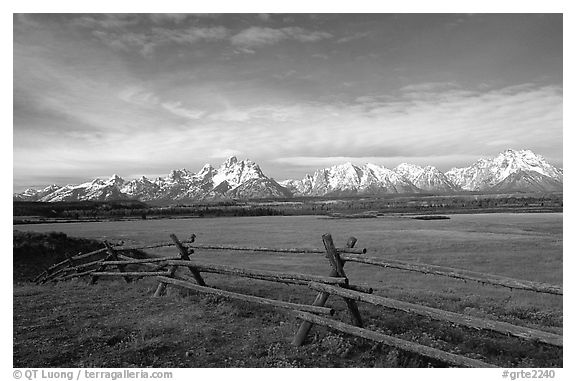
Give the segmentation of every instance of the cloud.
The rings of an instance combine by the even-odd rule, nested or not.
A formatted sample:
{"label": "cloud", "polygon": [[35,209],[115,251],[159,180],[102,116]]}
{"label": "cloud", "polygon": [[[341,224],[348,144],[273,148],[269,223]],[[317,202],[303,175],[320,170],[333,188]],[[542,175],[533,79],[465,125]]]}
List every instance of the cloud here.
{"label": "cloud", "polygon": [[140,16],[136,14],[98,14],[94,15],[87,15],[81,16],[73,20],[71,24],[87,28],[96,29],[94,28],[103,29],[121,29],[138,24],[140,21]]}
{"label": "cloud", "polygon": [[271,162],[294,167],[300,167],[307,168],[309,172],[339,164],[348,162],[360,166],[367,163],[382,165],[389,168],[393,168],[401,163],[407,162],[424,166],[427,165],[451,165],[462,162],[471,163],[477,159],[477,155],[457,154],[455,155],[448,155],[424,156],[412,155],[408,156],[400,155],[392,155],[374,156],[370,155],[364,156],[301,156],[281,157],[272,159]]}
{"label": "cloud", "polygon": [[156,14],[150,14],[149,16],[152,22],[159,24],[163,24],[167,22],[171,23],[180,24],[192,15],[184,13],[158,13]]}
{"label": "cloud", "polygon": [[150,32],[107,31],[101,30],[96,30],[92,32],[94,36],[110,47],[117,50],[130,51],[135,49],[144,55],[152,54],[158,47],[170,44],[192,45],[202,41],[217,41],[225,39],[228,34],[226,27],[216,26],[218,27],[191,27],[183,29],[173,29],[157,27],[152,28]]}
{"label": "cloud", "polygon": [[118,96],[120,99],[128,103],[148,107],[158,105],[160,102],[159,98],[153,93],[144,89],[140,86],[131,86],[122,90],[121,90]]}
{"label": "cloud", "polygon": [[216,41],[226,39],[228,32],[226,28],[221,26],[217,26],[215,27],[193,27],[182,30],[178,30],[162,28],[153,28],[153,34],[150,38],[158,43],[164,43],[171,42],[187,44],[193,44],[200,41]]}
{"label": "cloud", "polygon": [[336,40],[337,43],[344,43],[352,41],[366,37],[370,35],[370,33],[366,32],[357,32],[359,33],[355,33],[348,35],[347,35]]}
{"label": "cloud", "polygon": [[[333,35],[327,32],[310,30],[296,26],[279,28],[252,26],[239,31],[232,35],[230,30],[223,26],[198,26],[182,27],[186,19],[192,15],[177,13],[173,14],[166,13],[162,14],[139,15],[135,14],[84,15],[73,19],[72,24],[79,27],[91,30],[92,35],[113,49],[124,51],[136,50],[145,55],[151,54],[159,47],[169,44],[194,44],[202,41],[211,42],[227,40],[238,52],[250,54],[255,52],[254,48],[270,45],[289,40],[310,43],[333,38]],[[259,20],[266,22],[271,20],[270,15],[257,15]]]}
{"label": "cloud", "polygon": [[271,17],[271,15],[266,13],[262,13],[257,15],[257,17],[262,21],[266,22],[270,21]]}
{"label": "cloud", "polygon": [[407,93],[420,92],[428,92],[444,90],[452,88],[458,87],[458,84],[451,82],[426,82],[422,83],[418,83],[404,86],[399,90]]}
{"label": "cloud", "polygon": [[192,110],[182,107],[182,102],[165,102],[160,105],[165,109],[174,114],[190,120],[196,120],[201,118],[205,115],[205,111],[196,110]]}
{"label": "cloud", "polygon": [[[365,97],[348,104],[332,104],[310,103],[299,105],[299,113],[291,115],[289,129],[274,129],[276,135],[269,135],[264,146],[253,149],[263,155],[287,158],[282,162],[290,165],[290,159],[317,157],[311,161],[327,165],[337,164],[336,158],[396,158],[453,156],[459,158],[493,154],[510,147],[510,142],[515,142],[515,147],[532,149],[545,155],[552,154],[554,160],[559,153],[547,151],[549,147],[562,140],[562,89],[554,86],[520,88],[504,88],[486,92],[440,90],[435,97],[415,99],[409,96],[402,96],[393,100],[388,97]],[[260,141],[259,136],[251,136],[254,142]],[[304,165],[307,160],[303,159],[298,162]],[[246,133],[243,138],[250,139]],[[259,131],[266,131],[263,126]]]}
{"label": "cloud", "polygon": [[296,40],[302,42],[313,42],[333,38],[330,33],[319,31],[311,31],[298,27],[287,27],[278,29],[266,27],[256,27],[254,26],[243,30],[231,37],[231,41],[232,45],[245,48],[252,48],[275,44],[285,40]]}
{"label": "cloud", "polygon": [[234,108],[229,108],[220,112],[215,112],[209,115],[208,119],[213,121],[234,122],[251,122],[258,121],[279,123],[297,119],[302,116],[302,108],[298,105],[279,105],[269,104],[250,107]]}
{"label": "cloud", "polygon": [[232,156],[238,156],[242,155],[242,151],[234,149],[224,148],[214,148],[210,157],[211,158],[218,158],[216,159],[228,158]]}

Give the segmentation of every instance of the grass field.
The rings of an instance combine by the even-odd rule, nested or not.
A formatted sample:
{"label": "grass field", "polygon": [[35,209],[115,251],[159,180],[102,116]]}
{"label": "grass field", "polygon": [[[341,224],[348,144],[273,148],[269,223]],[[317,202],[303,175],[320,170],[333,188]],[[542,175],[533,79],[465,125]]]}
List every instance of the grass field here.
{"label": "grass field", "polygon": [[[149,280],[129,285],[105,280],[91,288],[82,281],[40,286],[18,283],[14,284],[14,366],[373,366],[439,366],[424,359],[376,346],[372,343],[316,328],[309,344],[298,349],[288,344],[299,323],[294,318],[277,310],[174,290],[164,299],[151,299],[156,282]],[[529,280],[562,284],[562,214],[488,214],[484,215],[450,215],[451,219],[426,221],[400,217],[385,217],[373,219],[333,219],[310,216],[183,219],[44,225],[18,225],[17,230],[46,232],[61,231],[73,237],[118,240],[133,244],[167,241],[169,233],[176,233],[182,240],[196,233],[198,243],[277,247],[322,247],[321,234],[331,232],[337,246],[342,246],[351,234],[358,238],[358,247],[366,247],[370,256],[387,257],[467,269]],[[371,285],[377,294],[471,315],[501,320],[562,334],[562,297],[516,291],[445,278],[349,263],[345,269],[352,282]],[[371,328],[424,344],[486,360],[502,366],[562,366],[562,350],[506,337],[456,327],[405,314],[361,305],[361,311]],[[325,275],[330,270],[323,255],[301,254],[276,254],[198,251],[194,256],[207,261],[261,269],[295,271]],[[207,283],[222,288],[291,301],[312,302],[315,293],[301,286],[286,286],[207,274]],[[345,309],[338,299],[331,301],[339,313],[338,319],[347,320]],[[176,255],[174,247],[155,252],[164,255]]]}

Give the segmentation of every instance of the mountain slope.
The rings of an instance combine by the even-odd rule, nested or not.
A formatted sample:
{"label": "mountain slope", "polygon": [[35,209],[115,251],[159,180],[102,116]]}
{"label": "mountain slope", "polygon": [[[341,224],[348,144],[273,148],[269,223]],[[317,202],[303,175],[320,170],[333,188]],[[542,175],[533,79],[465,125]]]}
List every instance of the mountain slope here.
{"label": "mountain slope", "polygon": [[535,171],[528,171],[520,170],[511,174],[490,189],[492,191],[505,193],[506,192],[544,192],[561,191],[563,187],[562,182]]}

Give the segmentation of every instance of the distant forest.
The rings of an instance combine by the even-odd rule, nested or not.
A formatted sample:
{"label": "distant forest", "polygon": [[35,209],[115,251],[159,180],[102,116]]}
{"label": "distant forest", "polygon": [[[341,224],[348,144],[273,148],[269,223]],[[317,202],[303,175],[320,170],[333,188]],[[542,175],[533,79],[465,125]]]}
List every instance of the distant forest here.
{"label": "distant forest", "polygon": [[29,223],[44,220],[60,220],[73,221],[107,219],[137,219],[179,217],[217,217],[295,215],[328,215],[333,213],[348,214],[367,212],[382,214],[398,213],[403,214],[497,212],[505,211],[516,212],[561,212],[563,208],[562,193],[543,194],[488,195],[412,196],[318,198],[310,198],[279,200],[228,201],[204,203],[200,202],[184,203],[163,206],[151,205],[138,201],[98,201],[56,202],[52,203],[13,201],[13,209],[14,223]]}

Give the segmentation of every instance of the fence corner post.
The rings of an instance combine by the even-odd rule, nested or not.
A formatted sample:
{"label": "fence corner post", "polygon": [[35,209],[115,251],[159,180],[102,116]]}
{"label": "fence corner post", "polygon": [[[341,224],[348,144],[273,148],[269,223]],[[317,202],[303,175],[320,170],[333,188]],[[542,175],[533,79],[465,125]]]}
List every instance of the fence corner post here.
{"label": "fence corner post", "polygon": [[[170,237],[179,251],[180,258],[183,260],[190,260],[189,255],[190,253],[186,247],[184,247],[175,234],[170,234]],[[206,285],[199,271],[193,268],[189,268],[196,281],[201,287]],[[156,290],[153,296],[155,297],[159,297],[163,295],[167,286],[167,284],[161,281],[160,281]],[[168,274],[166,276],[170,278],[174,277],[176,271],[178,266],[174,265],[169,268]],[[196,235],[192,233],[190,242],[195,242]],[[193,253],[193,249],[191,252]]]}
{"label": "fence corner post", "polygon": [[[330,234],[324,234],[322,237],[324,243],[327,251],[326,256],[330,263],[332,268],[329,276],[333,277],[340,276],[347,277],[343,270],[344,263],[340,257],[334,245],[332,238]],[[314,324],[308,321],[303,321],[300,325],[298,330],[292,342],[293,346],[301,346],[304,342],[305,338]],[[349,309],[353,323],[362,328],[362,321],[355,301],[351,300],[345,299]],[[317,306],[324,306],[330,294],[326,292],[320,291],[317,295],[312,305]],[[347,248],[353,248],[357,241],[357,238],[351,236],[347,241]],[[326,244],[327,240],[329,242],[330,250]],[[338,272],[338,267],[341,272]]]}

